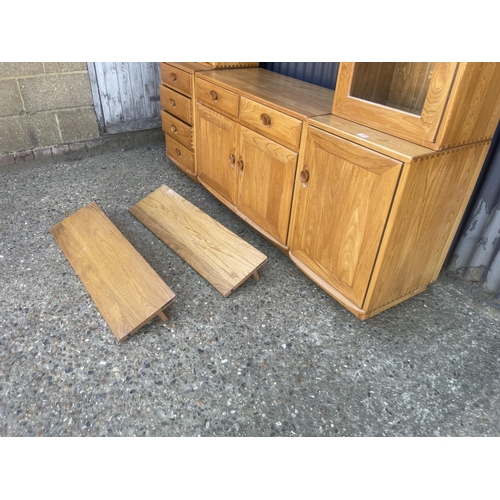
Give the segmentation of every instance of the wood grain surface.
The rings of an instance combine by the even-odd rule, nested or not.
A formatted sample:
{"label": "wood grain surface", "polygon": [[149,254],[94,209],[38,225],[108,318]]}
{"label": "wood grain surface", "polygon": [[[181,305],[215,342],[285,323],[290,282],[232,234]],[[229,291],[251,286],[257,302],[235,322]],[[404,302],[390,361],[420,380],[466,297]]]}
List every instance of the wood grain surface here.
{"label": "wood grain surface", "polygon": [[165,320],[162,310],[176,298],[175,294],[165,283],[95,203],[90,203],[50,229],[51,233],[59,245],[114,334],[120,342],[158,315]]}
{"label": "wood grain surface", "polygon": [[334,96],[334,91],[274,72],[260,68],[245,68],[243,69],[220,69],[196,73],[197,85],[200,80],[210,81],[248,98],[266,105],[302,120],[308,117],[331,113]]}
{"label": "wood grain surface", "polygon": [[162,186],[130,208],[131,213],[221,293],[226,297],[250,276],[257,278],[256,272],[267,260],[266,256],[165,185]]}

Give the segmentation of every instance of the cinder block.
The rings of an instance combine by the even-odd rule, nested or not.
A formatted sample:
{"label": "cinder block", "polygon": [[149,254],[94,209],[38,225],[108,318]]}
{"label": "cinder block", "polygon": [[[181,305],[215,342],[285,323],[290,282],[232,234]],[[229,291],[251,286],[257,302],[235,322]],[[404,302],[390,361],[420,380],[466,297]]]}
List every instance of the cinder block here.
{"label": "cinder block", "polygon": [[52,158],[52,148],[50,147],[45,147],[47,148],[34,149],[33,152],[35,159],[39,160],[48,159]]}
{"label": "cinder block", "polygon": [[52,147],[52,153],[54,157],[56,157],[64,155],[69,153],[70,152],[69,147],[68,145],[58,145],[60,146],[56,146]]}
{"label": "cinder block", "polygon": [[5,155],[0,155],[0,166],[4,166],[11,165],[15,163],[14,156],[13,154],[9,154]]}
{"label": "cinder block", "polygon": [[96,138],[99,137],[99,131],[94,108],[81,108],[79,109],[74,109],[61,111],[57,111],[57,115],[63,143],[73,142]]}
{"label": "cinder block", "polygon": [[86,152],[86,144],[83,142],[77,142],[69,144],[69,148],[71,153],[77,153]]}
{"label": "cinder block", "polygon": [[55,145],[61,142],[54,113],[40,113],[32,116],[26,114],[3,118],[0,118],[0,153],[10,153]]}
{"label": "cinder block", "polygon": [[15,158],[16,164],[21,162],[30,161],[34,159],[34,156],[33,151],[30,150],[26,151],[19,152],[15,154]]}
{"label": "cinder block", "polygon": [[40,74],[44,73],[43,64],[40,62],[0,62],[0,78],[4,77],[23,76]]}
{"label": "cinder block", "polygon": [[16,116],[14,117],[0,118],[0,154],[11,153],[29,148],[29,139],[26,130],[26,118],[22,116]]}
{"label": "cinder block", "polygon": [[77,71],[87,70],[87,62],[45,62],[45,73],[59,73]]}
{"label": "cinder block", "polygon": [[0,117],[18,115],[23,112],[23,107],[18,86],[16,80],[0,80]]}
{"label": "cinder block", "polygon": [[19,80],[20,86],[26,109],[28,113],[33,113],[46,110],[55,110],[83,106],[92,106],[93,102],[91,92],[88,74],[66,74],[62,74],[42,76],[34,78],[25,78]]}

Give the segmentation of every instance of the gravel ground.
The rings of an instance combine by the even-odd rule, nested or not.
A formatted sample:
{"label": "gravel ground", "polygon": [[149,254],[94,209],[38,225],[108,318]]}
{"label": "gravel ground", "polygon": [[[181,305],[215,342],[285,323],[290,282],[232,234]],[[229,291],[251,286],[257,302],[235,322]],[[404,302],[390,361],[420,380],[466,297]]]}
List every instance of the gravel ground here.
{"label": "gravel ground", "polygon": [[[500,436],[500,316],[498,303],[445,271],[425,292],[365,322],[359,321],[296,268],[292,261],[166,159],[162,144],[71,160],[37,161],[0,169],[0,436]],[[178,296],[167,310],[167,324],[156,318],[123,343],[118,343],[48,229],[89,202],[94,200]],[[270,257],[256,282],[250,279],[226,299],[131,215],[127,209],[164,183]]]}

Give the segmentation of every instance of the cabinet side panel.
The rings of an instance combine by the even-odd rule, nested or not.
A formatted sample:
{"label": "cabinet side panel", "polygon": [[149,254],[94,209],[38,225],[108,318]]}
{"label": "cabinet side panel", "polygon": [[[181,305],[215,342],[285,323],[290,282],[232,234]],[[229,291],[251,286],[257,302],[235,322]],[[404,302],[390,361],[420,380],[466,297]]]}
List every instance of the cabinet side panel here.
{"label": "cabinet side panel", "polygon": [[437,141],[444,147],[450,147],[456,145],[490,139],[493,135],[500,119],[500,63],[477,63],[461,63],[457,75],[457,81],[453,88]]}
{"label": "cabinet side panel", "polygon": [[425,287],[437,278],[453,238],[464,212],[482,166],[490,144],[488,141],[442,153],[405,165],[403,171],[364,305],[366,311],[378,310]]}

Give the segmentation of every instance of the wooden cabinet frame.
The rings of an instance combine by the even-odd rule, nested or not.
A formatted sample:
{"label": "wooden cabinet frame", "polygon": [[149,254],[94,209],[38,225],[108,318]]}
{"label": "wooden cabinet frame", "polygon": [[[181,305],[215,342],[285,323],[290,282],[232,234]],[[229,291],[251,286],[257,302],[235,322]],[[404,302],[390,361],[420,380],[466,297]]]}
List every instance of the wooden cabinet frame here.
{"label": "wooden cabinet frame", "polygon": [[258,231],[282,251],[288,252],[287,242],[294,181],[304,122],[308,116],[328,112],[333,101],[333,91],[262,69],[254,68],[242,70],[237,69],[198,73],[196,77],[195,93],[197,102],[195,117],[197,164],[197,175],[200,183],[229,208]]}

